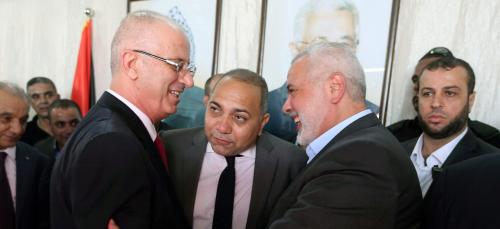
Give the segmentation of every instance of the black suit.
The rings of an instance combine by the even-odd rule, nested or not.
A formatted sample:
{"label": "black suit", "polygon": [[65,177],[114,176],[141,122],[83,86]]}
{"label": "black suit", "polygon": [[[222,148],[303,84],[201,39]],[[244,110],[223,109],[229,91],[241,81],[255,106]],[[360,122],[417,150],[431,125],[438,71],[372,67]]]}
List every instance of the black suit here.
{"label": "black suit", "polygon": [[397,141],[382,125],[374,114],[370,113],[350,124],[329,142],[290,185],[276,205],[271,215],[270,228],[389,228],[417,228],[420,224],[421,194],[416,173],[410,161],[404,154],[404,150]]}
{"label": "black suit", "polygon": [[185,220],[180,207],[177,202],[170,178],[162,163],[157,151],[151,138],[140,119],[126,105],[110,94],[106,92],[79,125],[63,149],[62,155],[56,163],[52,174],[51,189],[51,208],[53,213],[51,220],[53,228],[65,229],[70,228],[105,228],[110,218],[114,219],[120,228],[186,228]]}
{"label": "black suit", "polygon": [[34,146],[36,149],[43,153],[50,158],[50,159],[55,160],[56,153],[60,151],[59,150],[57,146],[56,141],[54,137],[49,137],[36,143]]}
{"label": "black suit", "polygon": [[50,172],[52,164],[48,157],[43,155],[35,149],[25,143],[19,142],[16,145],[16,229],[49,229],[49,192]]}
{"label": "black suit", "polygon": [[[256,147],[256,154],[250,206],[246,227],[248,229],[259,228],[263,228],[266,224],[272,208],[282,193],[294,178],[306,164],[307,158],[306,154],[297,147],[268,133],[264,132],[257,140]],[[166,150],[169,155],[169,166],[178,196],[184,208],[185,215],[189,217],[190,226],[192,225],[194,208],[198,183],[205,154],[208,141],[204,133],[203,128],[196,128],[192,129],[182,129],[162,132],[161,136],[165,144]]]}
{"label": "black suit", "polygon": [[435,182],[434,187],[429,194],[434,200],[425,206],[425,215],[422,228],[429,229],[477,229],[475,228],[487,229],[500,228],[500,219],[499,215],[500,209],[500,184],[499,180],[500,174],[500,154],[489,154],[452,165],[446,168]]}

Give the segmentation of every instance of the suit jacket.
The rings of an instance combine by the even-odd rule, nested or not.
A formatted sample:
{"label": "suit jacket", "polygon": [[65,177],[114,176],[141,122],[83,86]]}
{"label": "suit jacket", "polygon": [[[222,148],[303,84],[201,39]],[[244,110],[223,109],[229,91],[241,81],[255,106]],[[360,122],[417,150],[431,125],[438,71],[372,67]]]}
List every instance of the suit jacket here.
{"label": "suit jacket", "polygon": [[435,200],[425,205],[424,218],[422,228],[429,229],[437,228],[442,229],[477,229],[475,228],[487,229],[500,228],[500,218],[498,214],[500,211],[500,198],[497,193],[500,193],[500,154],[489,154],[451,165],[444,170],[439,179],[435,181],[434,188],[429,194]]}
{"label": "suit jacket", "polygon": [[[468,130],[467,132],[461,140],[449,155],[445,161],[442,167],[445,167],[452,164],[475,157],[485,154],[498,151],[498,149],[491,145],[476,137],[472,131]],[[407,155],[411,155],[412,152],[418,140],[418,137],[402,143],[403,147],[406,149]]]}
{"label": "suit jacket", "polygon": [[410,160],[403,154],[404,150],[393,136],[383,127],[375,114],[371,113],[351,123],[330,141],[305,168],[301,174],[292,182],[274,208],[269,223],[269,228],[385,228],[417,228],[420,224],[420,214],[422,197],[416,173]]}
{"label": "suit jacket", "polygon": [[[253,181],[249,213],[246,228],[251,229],[264,227],[274,204],[280,196],[282,192],[305,165],[307,158],[304,152],[297,147],[274,136],[265,132],[258,139],[256,145],[256,155]],[[188,218],[191,225],[199,177],[208,141],[204,133],[203,128],[195,128],[191,129],[187,129],[167,131],[160,133],[169,156],[169,166],[177,193],[184,208],[184,213]]]}
{"label": "suit jacket", "polygon": [[57,149],[56,145],[56,141],[54,137],[49,137],[45,139],[38,142],[34,145],[35,148],[50,158],[50,159],[55,160],[55,154]]}
{"label": "suit jacket", "polygon": [[185,220],[180,207],[176,199],[170,178],[146,129],[138,117],[122,102],[110,94],[106,92],[81,122],[63,149],[62,154],[56,162],[52,175],[51,188],[52,229],[79,228],[105,228],[111,217],[121,228],[186,228]]}
{"label": "suit jacket", "polygon": [[16,145],[16,229],[49,229],[49,191],[50,173],[52,164],[48,157],[42,154],[32,147],[19,141]]}

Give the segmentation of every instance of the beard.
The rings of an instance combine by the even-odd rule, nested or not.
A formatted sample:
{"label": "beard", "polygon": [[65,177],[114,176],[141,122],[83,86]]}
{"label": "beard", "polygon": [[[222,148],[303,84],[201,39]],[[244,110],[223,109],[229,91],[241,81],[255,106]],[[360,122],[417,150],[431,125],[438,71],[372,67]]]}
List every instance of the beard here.
{"label": "beard", "polygon": [[430,127],[423,119],[420,113],[418,113],[418,119],[419,123],[423,130],[423,132],[429,136],[434,139],[441,139],[446,138],[453,135],[457,133],[463,129],[467,123],[469,110],[468,107],[469,107],[468,102],[467,102],[458,115],[454,119],[450,121],[450,123],[439,130],[435,130]]}
{"label": "beard", "polygon": [[309,105],[306,110],[299,115],[300,123],[301,123],[301,127],[298,132],[297,137],[297,143],[301,146],[307,147],[307,146],[323,133],[317,133],[320,131],[321,123],[327,116],[328,114],[325,109],[321,109],[323,105],[319,100],[313,100]]}

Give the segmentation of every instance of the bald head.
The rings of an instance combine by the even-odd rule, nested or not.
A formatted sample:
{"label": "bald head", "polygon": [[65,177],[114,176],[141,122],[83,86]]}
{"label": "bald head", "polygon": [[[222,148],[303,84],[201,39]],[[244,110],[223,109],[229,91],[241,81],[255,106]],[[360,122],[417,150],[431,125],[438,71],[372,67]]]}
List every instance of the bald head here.
{"label": "bald head", "polygon": [[150,11],[137,11],[131,13],[125,18],[122,21],[113,38],[111,49],[111,68],[113,75],[117,72],[121,56],[122,50],[129,48],[144,50],[156,50],[160,49],[158,40],[162,39],[162,37],[158,36],[158,29],[153,29],[159,26],[163,26],[170,31],[171,36],[182,36],[187,42],[187,38],[181,27],[175,22],[166,16]]}

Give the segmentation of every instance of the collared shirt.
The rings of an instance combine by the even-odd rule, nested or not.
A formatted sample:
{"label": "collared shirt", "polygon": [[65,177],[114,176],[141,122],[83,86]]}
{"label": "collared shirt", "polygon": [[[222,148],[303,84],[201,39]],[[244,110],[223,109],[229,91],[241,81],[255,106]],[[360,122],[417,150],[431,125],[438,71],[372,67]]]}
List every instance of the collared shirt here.
{"label": "collared shirt", "polygon": [[324,147],[346,127],[355,121],[373,112],[368,109],[366,109],[346,119],[334,126],[314,140],[308,145],[306,149],[306,153],[308,157],[307,163],[311,162]]}
{"label": "collared shirt", "polygon": [[[227,167],[227,163],[225,157],[214,152],[209,142],[206,149],[199,178],[193,214],[193,228],[202,229],[211,229],[213,220],[216,195],[219,178],[223,170]],[[240,153],[241,157],[235,157],[235,173],[236,177],[235,184],[235,192],[232,228],[245,228],[248,216],[250,204],[255,164],[256,145]]]}
{"label": "collared shirt", "polygon": [[11,147],[4,149],[0,149],[0,152],[4,152],[7,153],[7,157],[5,159],[5,165],[6,173],[10,188],[13,201],[14,209],[16,208],[16,172],[17,174],[16,165],[16,147],[14,146],[15,147]]}
{"label": "collared shirt", "polygon": [[153,142],[155,140],[157,136],[157,132],[154,125],[148,116],[137,107],[129,101],[117,93],[110,89],[106,90],[108,92],[122,102],[133,111],[135,115],[139,118],[147,130]]}
{"label": "collared shirt", "polygon": [[411,154],[410,158],[416,170],[421,188],[423,197],[425,196],[433,180],[432,177],[432,168],[436,165],[441,168],[442,166],[450,154],[459,142],[465,135],[469,128],[465,128],[460,134],[448,143],[439,148],[433,152],[425,160],[422,153],[423,143],[423,134],[421,134]]}

